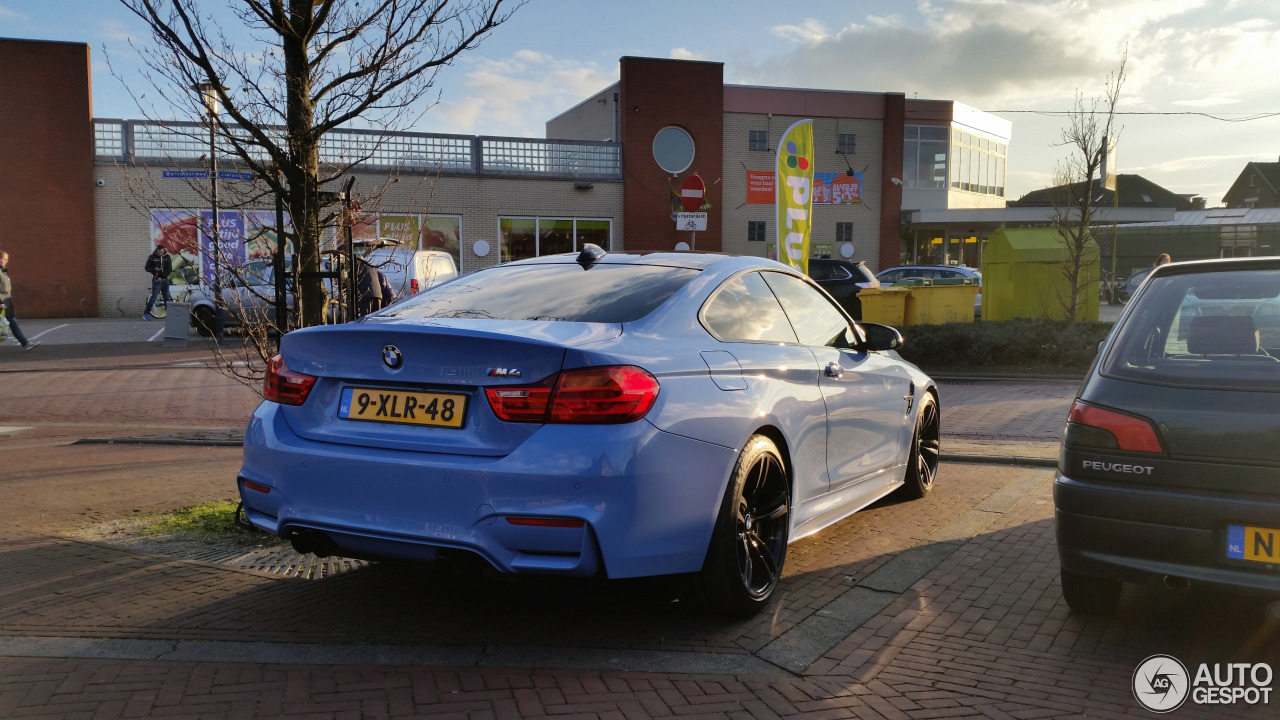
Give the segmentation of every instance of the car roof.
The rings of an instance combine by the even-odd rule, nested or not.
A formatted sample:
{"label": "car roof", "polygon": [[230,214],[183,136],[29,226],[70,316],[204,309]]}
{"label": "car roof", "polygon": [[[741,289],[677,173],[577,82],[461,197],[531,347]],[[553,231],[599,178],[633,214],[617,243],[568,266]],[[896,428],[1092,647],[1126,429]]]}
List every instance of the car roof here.
{"label": "car roof", "polygon": [[[769,259],[750,256],[739,256],[720,253],[676,252],[658,252],[642,253],[610,252],[598,260],[596,264],[618,264],[657,265],[700,270],[704,270],[721,264],[746,267],[755,265],[786,268],[787,266]],[[578,253],[561,253],[516,261],[506,265],[523,264],[561,264],[577,262]]]}
{"label": "car roof", "polygon": [[901,265],[881,270],[878,274],[894,270],[907,269],[942,269],[953,270],[963,272],[981,272],[978,268],[967,266],[941,265]]}
{"label": "car roof", "polygon": [[1280,256],[1268,256],[1266,257],[1238,258],[1225,258],[1178,262],[1165,264],[1152,269],[1151,276],[1164,276],[1178,274],[1188,274],[1210,272],[1257,270],[1266,269],[1280,269]]}

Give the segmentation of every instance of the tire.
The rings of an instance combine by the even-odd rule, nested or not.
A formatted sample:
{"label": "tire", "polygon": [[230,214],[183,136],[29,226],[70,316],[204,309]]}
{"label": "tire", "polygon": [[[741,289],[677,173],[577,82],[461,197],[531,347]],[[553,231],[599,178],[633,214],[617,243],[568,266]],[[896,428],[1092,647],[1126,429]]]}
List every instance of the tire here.
{"label": "tire", "polygon": [[159,319],[165,318],[167,314],[167,303],[161,298],[152,308],[150,313],[152,317]]}
{"label": "tire", "polygon": [[1071,610],[1076,613],[1094,615],[1111,615],[1117,608],[1123,587],[1120,581],[1084,575],[1065,570],[1060,573],[1063,596]]}
{"label": "tire", "polygon": [[736,464],[719,511],[702,569],[693,579],[693,588],[698,601],[710,611],[735,617],[750,617],[766,606],[781,577],[789,536],[790,493],[788,477],[781,455],[773,441],[762,435],[753,435],[748,441]]}
{"label": "tire", "polygon": [[905,483],[900,492],[905,498],[918,499],[925,497],[932,489],[937,474],[940,454],[940,414],[937,403],[931,394],[926,392],[920,396],[915,429],[913,435],[905,478]]}
{"label": "tire", "polygon": [[206,337],[213,336],[214,318],[212,309],[205,306],[195,308],[192,312],[192,324],[199,336]]}

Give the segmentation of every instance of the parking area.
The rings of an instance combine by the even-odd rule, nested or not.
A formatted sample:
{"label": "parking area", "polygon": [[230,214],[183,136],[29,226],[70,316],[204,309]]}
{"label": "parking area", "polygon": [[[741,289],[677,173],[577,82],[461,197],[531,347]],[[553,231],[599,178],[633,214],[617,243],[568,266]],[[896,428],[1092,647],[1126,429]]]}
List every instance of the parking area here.
{"label": "parking area", "polygon": [[[683,601],[680,582],[474,581],[409,567],[378,565],[320,580],[303,580],[132,551],[68,537],[78,527],[230,497],[239,460],[237,448],[150,444],[70,444],[79,439],[179,435],[193,428],[235,434],[256,402],[254,391],[203,366],[192,352],[151,358],[154,366],[49,368],[0,373],[0,426],[15,429],[0,435],[0,487],[10,519],[0,529],[0,717],[360,717],[365,716],[572,717],[1110,717],[1144,715],[1130,689],[1135,666],[1150,654],[1165,653],[1191,663],[1267,662],[1280,667],[1280,628],[1263,600],[1195,590],[1178,593],[1158,585],[1130,588],[1114,618],[1071,616],[1059,591],[1051,491],[1054,442],[1075,389],[1073,382],[944,382],[944,461],[936,491],[921,502],[882,502],[790,547],[784,581],[769,612],[745,621],[710,616]],[[1274,706],[1188,706],[1175,717],[1274,717]],[[946,460],[983,454],[1003,461],[987,464]]]}

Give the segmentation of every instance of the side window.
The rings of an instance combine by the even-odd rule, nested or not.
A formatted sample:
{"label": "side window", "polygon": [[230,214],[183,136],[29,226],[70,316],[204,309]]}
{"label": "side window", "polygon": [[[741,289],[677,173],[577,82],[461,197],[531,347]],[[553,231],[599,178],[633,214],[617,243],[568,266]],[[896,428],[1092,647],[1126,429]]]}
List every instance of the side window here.
{"label": "side window", "polygon": [[887,272],[879,276],[880,279],[883,284],[891,284],[903,278],[905,271],[903,270],[895,270],[893,271]]}
{"label": "side window", "polygon": [[764,274],[769,286],[777,296],[801,343],[814,346],[850,347],[854,345],[852,330],[848,321],[836,306],[812,287],[800,279],[783,273],[770,272]]}
{"label": "side window", "polygon": [[724,284],[704,308],[702,315],[706,327],[722,340],[733,342],[771,342],[796,343],[797,339],[778,301],[758,273],[749,273],[733,279]]}
{"label": "side window", "polygon": [[815,280],[826,280],[835,277],[831,267],[825,263],[816,262],[811,260],[809,264],[809,276]]}

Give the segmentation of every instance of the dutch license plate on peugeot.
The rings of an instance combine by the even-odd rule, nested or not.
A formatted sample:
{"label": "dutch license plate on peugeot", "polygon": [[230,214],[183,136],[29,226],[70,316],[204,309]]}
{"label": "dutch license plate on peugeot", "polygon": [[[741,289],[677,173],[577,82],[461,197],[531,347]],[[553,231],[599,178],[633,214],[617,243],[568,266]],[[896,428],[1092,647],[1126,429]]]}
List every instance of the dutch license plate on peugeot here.
{"label": "dutch license plate on peugeot", "polygon": [[455,428],[462,428],[467,397],[462,394],[406,391],[371,388],[349,387],[342,391],[338,414],[339,418],[363,421]]}
{"label": "dutch license plate on peugeot", "polygon": [[1227,558],[1271,564],[1280,564],[1280,529],[1238,525],[1232,525],[1227,527]]}

